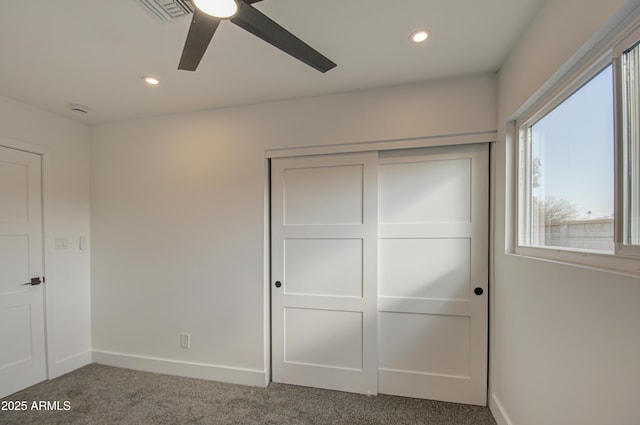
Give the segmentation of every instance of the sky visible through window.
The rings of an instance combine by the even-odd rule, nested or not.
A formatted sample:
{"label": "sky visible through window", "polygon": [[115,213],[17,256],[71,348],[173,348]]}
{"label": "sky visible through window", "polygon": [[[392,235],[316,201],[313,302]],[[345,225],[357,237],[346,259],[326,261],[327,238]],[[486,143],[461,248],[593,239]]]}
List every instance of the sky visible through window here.
{"label": "sky visible through window", "polygon": [[560,105],[532,126],[532,161],[539,163],[535,167],[538,175],[532,194],[539,199],[569,200],[575,207],[578,219],[594,219],[608,217],[613,217],[614,203],[614,169],[613,82],[612,67],[609,66]]}

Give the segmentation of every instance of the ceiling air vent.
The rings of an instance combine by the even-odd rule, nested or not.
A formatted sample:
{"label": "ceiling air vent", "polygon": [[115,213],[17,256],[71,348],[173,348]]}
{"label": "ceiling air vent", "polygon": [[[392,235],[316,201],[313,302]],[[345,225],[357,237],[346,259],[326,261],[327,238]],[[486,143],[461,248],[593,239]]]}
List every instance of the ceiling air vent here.
{"label": "ceiling air vent", "polygon": [[141,5],[156,19],[164,23],[168,23],[176,18],[193,13],[193,6],[189,0],[135,0]]}

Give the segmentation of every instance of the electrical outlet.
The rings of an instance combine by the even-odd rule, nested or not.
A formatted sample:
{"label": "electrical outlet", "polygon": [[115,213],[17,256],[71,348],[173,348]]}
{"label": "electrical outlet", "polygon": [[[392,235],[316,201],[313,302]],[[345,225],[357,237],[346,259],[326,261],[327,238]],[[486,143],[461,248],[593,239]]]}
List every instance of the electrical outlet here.
{"label": "electrical outlet", "polygon": [[187,333],[181,333],[180,336],[180,344],[181,348],[189,349],[190,347],[190,341],[191,335]]}

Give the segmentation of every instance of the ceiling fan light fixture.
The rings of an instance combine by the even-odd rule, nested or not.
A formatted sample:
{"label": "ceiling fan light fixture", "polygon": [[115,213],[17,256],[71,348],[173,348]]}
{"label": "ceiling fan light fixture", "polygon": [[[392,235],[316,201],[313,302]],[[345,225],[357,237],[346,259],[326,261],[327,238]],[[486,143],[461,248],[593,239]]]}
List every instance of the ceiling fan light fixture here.
{"label": "ceiling fan light fixture", "polygon": [[209,15],[219,18],[227,18],[231,17],[237,13],[238,8],[237,3],[233,0],[193,0],[194,5],[203,12]]}

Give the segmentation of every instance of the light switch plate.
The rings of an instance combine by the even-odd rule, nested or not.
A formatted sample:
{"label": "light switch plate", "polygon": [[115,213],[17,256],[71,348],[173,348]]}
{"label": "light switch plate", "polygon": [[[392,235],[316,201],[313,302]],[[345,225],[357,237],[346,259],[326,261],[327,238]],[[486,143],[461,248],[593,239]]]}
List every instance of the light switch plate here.
{"label": "light switch plate", "polygon": [[56,251],[57,250],[64,250],[68,249],[68,239],[66,238],[55,238],[54,243]]}

